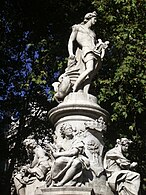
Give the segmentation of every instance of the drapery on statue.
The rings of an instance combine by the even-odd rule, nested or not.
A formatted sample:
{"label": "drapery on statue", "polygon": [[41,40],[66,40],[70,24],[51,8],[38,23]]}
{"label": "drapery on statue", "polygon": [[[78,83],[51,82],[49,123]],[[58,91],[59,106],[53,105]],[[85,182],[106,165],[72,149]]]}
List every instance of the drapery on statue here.
{"label": "drapery on statue", "polygon": [[28,154],[31,160],[31,156],[33,160],[32,160],[31,164],[29,164],[25,166],[23,166],[19,173],[16,174],[14,178],[14,182],[16,189],[18,195],[26,195],[26,189],[27,185],[29,185],[33,184],[37,179],[39,183],[40,182],[44,180],[46,176],[46,174],[50,168],[49,162],[49,158],[46,155],[46,153],[42,147],[38,145],[34,139],[32,138],[28,138],[24,140],[23,143],[25,146]]}
{"label": "drapery on statue", "polygon": [[[72,28],[72,32],[69,39],[68,46],[69,57],[68,60],[68,65],[66,69],[64,74],[63,74],[58,78],[59,82],[57,82],[53,83],[54,89],[56,93],[55,96],[56,99],[63,99],[70,91],[76,92],[79,90],[83,90],[84,93],[88,93],[91,82],[93,78],[98,71],[101,66],[101,62],[103,58],[105,53],[105,49],[108,47],[109,41],[104,42],[103,43],[101,39],[96,40],[96,36],[92,28],[95,24],[97,20],[97,18],[96,20],[97,15],[95,11],[94,12],[86,14],[82,23],[74,25]],[[76,41],[78,45],[78,48],[76,49],[76,53],[74,56],[74,42]]]}
{"label": "drapery on statue", "polygon": [[137,163],[136,162],[130,163],[130,161],[122,154],[127,151],[128,148],[131,141],[126,138],[121,138],[120,140],[118,139],[115,147],[107,152],[104,159],[104,167],[106,171],[107,175],[108,183],[112,190],[118,194],[119,195],[138,195],[139,191],[140,183],[140,177],[139,173],[132,171],[137,165]]}
{"label": "drapery on statue", "polygon": [[84,155],[84,143],[80,140],[74,137],[73,132],[73,130],[71,126],[67,124],[63,124],[63,125],[60,130],[63,140],[59,145],[58,151],[52,153],[55,159],[53,165],[52,163],[51,171],[52,181],[53,181],[51,186],[60,186],[69,185],[71,186],[76,185],[80,186],[82,183],[82,173],[86,168],[88,171],[89,166],[89,162],[88,158]]}

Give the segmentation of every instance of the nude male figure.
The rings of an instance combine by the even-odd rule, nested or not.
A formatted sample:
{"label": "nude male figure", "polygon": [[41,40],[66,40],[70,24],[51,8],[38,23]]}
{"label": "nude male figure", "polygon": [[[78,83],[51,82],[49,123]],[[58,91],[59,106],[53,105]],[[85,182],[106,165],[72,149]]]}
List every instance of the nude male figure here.
{"label": "nude male figure", "polygon": [[96,17],[97,16],[96,12],[92,12],[85,15],[84,20],[81,24],[74,25],[72,29],[72,32],[69,39],[68,46],[69,55],[69,59],[75,59],[75,56],[73,52],[74,41],[76,41],[81,49],[82,53],[82,59],[85,65],[85,71],[82,72],[76,81],[73,87],[73,91],[75,92],[79,89],[78,88],[84,81],[87,77],[88,75],[88,81],[84,87],[84,92],[87,93],[88,93],[92,78],[96,74],[98,69],[100,68],[101,64],[100,60],[99,55],[100,54],[96,53],[96,45],[97,43],[96,36],[93,30],[92,31],[92,26],[94,26],[97,20]]}

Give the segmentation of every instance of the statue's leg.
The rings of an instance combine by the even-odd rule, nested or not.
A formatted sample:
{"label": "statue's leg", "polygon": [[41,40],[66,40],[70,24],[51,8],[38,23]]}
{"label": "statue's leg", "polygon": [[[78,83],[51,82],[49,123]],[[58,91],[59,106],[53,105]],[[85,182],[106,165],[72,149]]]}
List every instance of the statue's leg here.
{"label": "statue's leg", "polygon": [[66,172],[62,180],[55,185],[58,186],[62,186],[69,181],[71,181],[71,180],[75,175],[76,174],[77,174],[79,169],[80,171],[82,167],[80,160],[79,162],[79,159],[74,159],[74,160],[71,166]]}
{"label": "statue's leg", "polygon": [[25,195],[25,189],[23,184],[16,178],[14,178],[14,182],[16,189],[18,195]]}
{"label": "statue's leg", "polygon": [[128,194],[135,194],[137,195],[139,191],[140,185],[140,174],[132,171],[128,171],[127,176],[125,180],[125,189],[126,187],[125,191],[126,190]]}
{"label": "statue's leg", "polygon": [[90,77],[86,79],[84,83],[84,90],[83,88],[84,93],[88,94],[91,83],[94,77],[97,73],[97,68],[95,68],[96,61],[94,60],[93,59],[93,64],[94,68],[93,66],[93,71],[90,72],[88,76]]}
{"label": "statue's leg", "polygon": [[91,60],[87,62],[86,65],[86,70],[82,73],[81,74],[76,81],[73,87],[73,90],[74,92],[78,90],[76,89],[80,86],[78,85],[82,85],[81,84],[88,75],[89,77],[92,72],[93,70],[94,72],[94,60]]}
{"label": "statue's leg", "polygon": [[18,192],[18,195],[25,195],[25,188],[23,187],[24,188],[20,188]]}
{"label": "statue's leg", "polygon": [[119,195],[123,195],[127,194],[130,195],[130,194],[134,195],[138,195],[140,184],[140,177],[139,173],[134,172],[127,170],[125,171],[124,169],[124,172],[120,171],[119,173],[121,173],[120,177],[117,179],[116,192],[117,190]]}
{"label": "statue's leg", "polygon": [[83,89],[84,93],[88,94],[91,82],[90,83],[91,79],[88,79],[85,81],[85,85]]}

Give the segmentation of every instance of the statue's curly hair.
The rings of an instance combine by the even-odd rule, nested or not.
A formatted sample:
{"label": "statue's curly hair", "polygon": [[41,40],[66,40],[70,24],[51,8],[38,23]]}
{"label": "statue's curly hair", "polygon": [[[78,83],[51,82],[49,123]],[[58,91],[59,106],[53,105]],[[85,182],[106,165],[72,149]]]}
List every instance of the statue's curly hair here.
{"label": "statue's curly hair", "polygon": [[117,139],[116,142],[116,146],[120,145],[124,145],[128,144],[128,145],[132,143],[132,141],[130,139],[126,138],[120,138],[122,139]]}
{"label": "statue's curly hair", "polygon": [[73,129],[71,128],[73,127],[69,124],[63,124],[60,129],[60,132],[63,139],[65,136],[65,130],[69,128]]}
{"label": "statue's curly hair", "polygon": [[34,145],[38,144],[37,143],[35,139],[31,138],[27,137],[29,138],[26,138],[23,142],[23,144],[27,147],[28,147],[33,144]]}
{"label": "statue's curly hair", "polygon": [[84,21],[83,22],[84,24],[88,22],[91,18],[96,17],[97,17],[97,15],[96,11],[92,11],[94,12],[88,13],[84,16]]}

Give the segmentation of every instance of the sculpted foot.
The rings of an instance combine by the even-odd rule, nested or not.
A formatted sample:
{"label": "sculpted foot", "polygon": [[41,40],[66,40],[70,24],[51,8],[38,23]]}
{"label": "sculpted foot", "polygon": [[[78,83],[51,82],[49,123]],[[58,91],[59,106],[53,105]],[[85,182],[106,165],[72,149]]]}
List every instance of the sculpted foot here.
{"label": "sculpted foot", "polygon": [[76,86],[73,86],[73,92],[76,92]]}
{"label": "sculpted foot", "polygon": [[60,182],[56,183],[52,186],[56,187],[60,187],[64,185]]}

